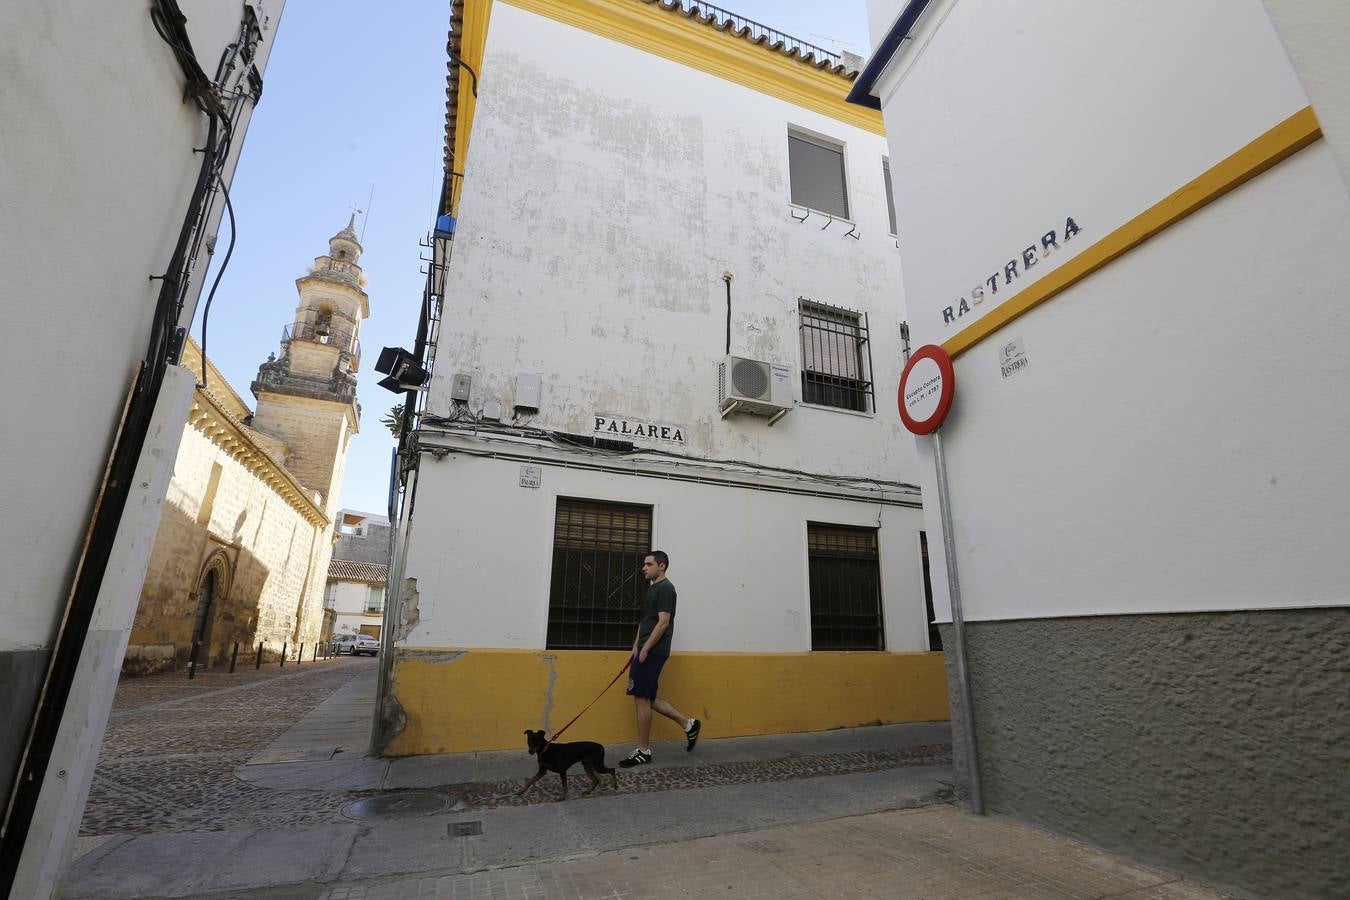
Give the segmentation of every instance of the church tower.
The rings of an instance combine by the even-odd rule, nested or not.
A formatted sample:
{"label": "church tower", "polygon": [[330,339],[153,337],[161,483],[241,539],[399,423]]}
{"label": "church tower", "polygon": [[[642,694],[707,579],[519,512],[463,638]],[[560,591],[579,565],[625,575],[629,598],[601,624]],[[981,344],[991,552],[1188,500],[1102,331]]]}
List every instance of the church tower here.
{"label": "church tower", "polygon": [[360,407],[355,395],[360,352],[358,337],[360,324],[370,313],[359,261],[362,249],[354,229],[354,215],[348,225],[329,240],[329,254],[317,258],[309,273],[296,280],[299,299],[292,324],[283,330],[279,358],[272,354],[260,367],[257,379],[250,385],[258,404],[250,427],[279,442],[272,448],[283,456],[283,464],[304,486],[321,494],[323,506],[331,518],[336,510],[350,436],[359,431]]}

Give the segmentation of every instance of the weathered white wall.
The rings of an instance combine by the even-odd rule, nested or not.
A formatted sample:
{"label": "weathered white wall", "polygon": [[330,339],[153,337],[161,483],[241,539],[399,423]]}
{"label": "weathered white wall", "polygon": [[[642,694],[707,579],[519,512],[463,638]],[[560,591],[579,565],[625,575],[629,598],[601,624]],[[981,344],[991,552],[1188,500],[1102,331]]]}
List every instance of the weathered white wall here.
{"label": "weathered white wall", "polygon": [[[1350,601],[1343,559],[1350,481],[1339,461],[1350,456],[1350,315],[1343,300],[1350,288],[1350,204],[1326,141],[1316,143],[1080,282],[958,358],[956,403],[945,430],[965,614],[980,619],[1341,605]],[[915,344],[945,340],[939,309],[1066,214],[1080,222],[1083,248],[1307,104],[1260,2],[1090,4],[1029,1],[955,6],[907,75],[883,86]],[[1017,337],[1024,341],[1029,367],[1008,380],[1000,374],[998,348]],[[920,442],[925,497],[934,489],[927,439]],[[933,569],[936,594],[946,597],[943,566]],[[936,507],[925,510],[931,533],[939,533]],[[1157,64],[1139,65],[1140,45]]]}
{"label": "weathered white wall", "polygon": [[366,613],[366,606],[371,586],[365,583],[355,582],[330,582],[333,588],[332,594],[334,601],[333,608],[336,614],[333,634],[358,633],[362,625],[382,625],[382,613]]}
{"label": "weathered white wall", "polygon": [[[9,425],[0,431],[0,458],[5,461],[0,497],[0,570],[7,574],[0,585],[0,653],[49,647],[69,590],[111,441],[137,362],[144,352],[159,284],[148,279],[163,272],[177,238],[199,170],[206,118],[183,98],[183,77],[170,49],[154,31],[146,4],[93,4],[56,0],[42,3],[5,3],[0,8],[0,119],[11,124],[0,133],[0,266],[6,272],[0,333],[0,383]],[[210,75],[224,46],[237,36],[243,4],[180,0],[195,51]],[[264,70],[284,0],[267,0],[271,21],[254,63]],[[246,105],[225,176],[230,177],[252,111]],[[190,321],[206,263],[204,255],[199,264],[183,322]]]}
{"label": "weathered white wall", "polygon": [[[418,580],[418,622],[404,641],[406,647],[471,647],[544,648],[546,641],[555,511],[558,496],[653,505],[653,545],[671,554],[670,576],[679,593],[675,651],[801,652],[811,648],[806,546],[807,520],[880,528],[882,595],[887,651],[927,650],[927,626],[919,550],[920,512],[915,509],[550,467],[545,467],[540,489],[519,487],[520,463],[452,455],[439,461],[426,456],[421,467],[416,514],[404,576]],[[642,561],[633,557],[635,573]]]}
{"label": "weathered white wall", "polygon": [[[947,15],[929,44],[906,43],[922,53],[889,104],[901,66],[896,63],[877,86],[893,136],[898,212],[914,336],[919,342],[944,341],[1111,231],[1308,104],[1259,0],[1198,0],[1186,3],[1076,3],[1071,0],[935,6],[928,21]],[[1057,228],[1061,249],[1045,255],[1038,239]],[[942,310],[967,299],[971,311],[945,323]],[[1142,45],[1168,65],[1140,65],[1136,49]],[[1083,230],[1069,243],[1062,240],[1067,216]],[[1028,271],[1022,261],[1022,251],[1035,244],[1037,252]],[[1004,266],[1016,259],[1017,273],[1009,285]],[[972,291],[982,284],[985,297],[978,304]],[[996,290],[984,281],[997,272]]]}
{"label": "weathered white wall", "polygon": [[[429,409],[442,415],[449,410],[449,378],[458,371],[474,375],[473,408],[495,398],[510,411],[517,372],[540,372],[544,380],[542,408],[530,424],[587,434],[595,414],[628,415],[682,426],[689,441],[684,452],[828,472],[913,481],[913,450],[899,423],[893,392],[900,368],[899,324],[904,315],[895,242],[889,232],[882,174],[885,138],[628,46],[499,3],[491,20]],[[725,271],[733,272],[732,353],[791,366],[796,380],[801,366],[797,302],[800,296],[869,313],[877,412],[874,417],[800,406],[770,430],[762,418],[718,418],[716,365],[725,351]],[[787,139],[790,125],[845,142],[850,204],[862,239],[844,236],[850,227],[815,213],[801,225],[791,219]]]}
{"label": "weathered white wall", "polygon": [[1265,0],[1265,7],[1279,34],[1302,84],[1314,107],[1328,142],[1336,157],[1344,180],[1350,185],[1350,54],[1344,51],[1350,40],[1350,18],[1343,0]]}

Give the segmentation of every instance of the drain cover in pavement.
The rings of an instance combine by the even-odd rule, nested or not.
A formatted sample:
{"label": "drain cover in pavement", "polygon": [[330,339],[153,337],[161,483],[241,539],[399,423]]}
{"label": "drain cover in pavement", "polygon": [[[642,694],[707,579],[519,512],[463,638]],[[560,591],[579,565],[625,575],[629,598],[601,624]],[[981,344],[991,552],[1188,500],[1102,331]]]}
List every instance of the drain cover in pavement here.
{"label": "drain cover in pavement", "polygon": [[465,822],[451,823],[447,826],[448,835],[452,837],[461,836],[473,836],[482,834],[482,824],[481,820],[474,820]]}
{"label": "drain cover in pavement", "polygon": [[348,818],[360,820],[377,820],[430,815],[443,811],[447,805],[447,797],[429,792],[407,792],[376,796],[358,801],[349,805],[342,810],[342,814]]}

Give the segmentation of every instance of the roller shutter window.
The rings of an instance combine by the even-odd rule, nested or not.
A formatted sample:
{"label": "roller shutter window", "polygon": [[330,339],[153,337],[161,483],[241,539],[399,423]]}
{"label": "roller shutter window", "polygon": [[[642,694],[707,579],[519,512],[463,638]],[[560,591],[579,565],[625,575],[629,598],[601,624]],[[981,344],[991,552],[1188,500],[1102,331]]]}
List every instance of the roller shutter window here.
{"label": "roller shutter window", "polygon": [[845,219],[850,217],[842,146],[791,132],[788,137],[791,198],[793,204]]}

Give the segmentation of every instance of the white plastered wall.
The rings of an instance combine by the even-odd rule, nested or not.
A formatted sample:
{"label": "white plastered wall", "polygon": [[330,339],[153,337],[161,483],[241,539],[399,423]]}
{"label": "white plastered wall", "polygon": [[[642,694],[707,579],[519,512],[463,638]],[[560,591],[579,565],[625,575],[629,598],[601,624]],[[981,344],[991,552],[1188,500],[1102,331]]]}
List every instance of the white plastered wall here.
{"label": "white plastered wall", "polygon": [[[559,496],[652,505],[654,545],[671,555],[670,578],[680,593],[675,651],[783,652],[811,650],[805,523],[812,521],[880,528],[882,599],[887,651],[928,650],[919,541],[921,513],[914,509],[544,466],[541,488],[519,487],[520,463],[452,455],[440,461],[426,456],[421,467],[416,511],[405,576],[417,579],[419,622],[403,643],[410,647],[475,647],[544,648],[546,641],[555,510]],[[635,576],[642,560],[633,556]]]}
{"label": "white plastered wall", "polygon": [[[159,281],[174,247],[199,170],[206,118],[183,98],[183,76],[171,50],[156,33],[146,4],[53,2],[0,4],[0,120],[12,124],[0,133],[0,265],[6,276],[0,303],[0,380],[8,425],[0,430],[0,456],[7,472],[0,482],[0,570],[7,574],[0,586],[0,652],[49,647],[65,603],[113,436],[137,362],[145,351]],[[223,47],[237,37],[243,4],[180,0],[190,37],[203,67],[211,74]],[[268,0],[270,22],[254,61],[264,71],[284,0]],[[224,176],[230,179],[252,111],[246,103]],[[181,322],[190,322],[208,257],[202,253]],[[214,234],[223,207],[217,202],[207,230]]]}
{"label": "white plastered wall", "polygon": [[[619,415],[681,426],[688,440],[682,452],[834,473],[913,482],[914,455],[893,403],[901,356],[899,330],[904,314],[896,241],[890,236],[882,175],[885,138],[697,70],[500,3],[493,7],[429,407],[439,415],[449,411],[449,380],[457,371],[473,375],[473,409],[494,398],[510,412],[517,372],[539,372],[544,381],[542,407],[530,424],[571,432],[589,433],[595,415]],[[800,370],[799,296],[868,313],[877,414],[869,417],[801,405],[770,429],[762,418],[718,418],[716,365],[725,352],[726,272],[734,274],[731,352]],[[791,218],[787,139],[792,126],[844,143],[850,203],[860,240],[845,236],[851,226],[814,213],[800,225]]]}
{"label": "white plastered wall", "polygon": [[[1340,461],[1350,456],[1350,316],[1342,299],[1350,289],[1350,205],[1327,143],[1321,140],[1105,267],[958,357],[956,403],[944,431],[966,616],[983,619],[1345,605],[1350,599],[1344,557],[1350,482]],[[1079,251],[1307,104],[1260,2],[1090,4],[1030,1],[993,4],[938,4],[933,15],[947,18],[905,73],[903,57],[879,87],[892,139],[906,282],[917,344],[948,339],[939,309],[1067,214],[1081,224]],[[1000,372],[998,348],[1020,337],[1029,366],[1008,380]],[[929,440],[919,441],[925,496],[934,489]],[[932,567],[940,618],[947,617],[944,567]],[[931,534],[939,533],[936,507],[926,511]]]}

